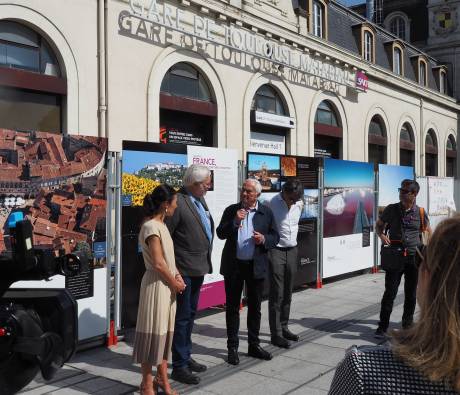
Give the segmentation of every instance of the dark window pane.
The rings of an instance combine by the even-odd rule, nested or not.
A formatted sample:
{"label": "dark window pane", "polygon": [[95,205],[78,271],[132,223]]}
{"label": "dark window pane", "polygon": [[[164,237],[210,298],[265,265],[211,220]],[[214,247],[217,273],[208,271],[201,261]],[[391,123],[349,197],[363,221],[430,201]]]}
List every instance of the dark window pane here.
{"label": "dark window pane", "polygon": [[171,93],[175,95],[193,98],[197,98],[198,89],[197,85],[197,81],[192,79],[172,74],[170,76],[170,85]]}
{"label": "dark window pane", "polygon": [[199,76],[198,84],[199,94],[199,99],[207,101],[211,101],[211,95],[208,86],[206,82],[202,76]]}
{"label": "dark window pane", "polygon": [[433,154],[428,154],[427,152],[425,160],[426,168],[426,176],[437,176],[437,155]]}
{"label": "dark window pane", "polygon": [[431,135],[429,134],[427,134],[426,137],[426,145],[429,145],[434,146],[434,142]]}
{"label": "dark window pane", "polygon": [[369,144],[368,149],[368,162],[371,163],[378,163],[385,164],[386,162],[386,147],[384,146]]}
{"label": "dark window pane", "polygon": [[385,133],[381,122],[379,119],[374,117],[371,121],[369,128],[369,133],[371,134],[380,136],[385,137]]}
{"label": "dark window pane", "polygon": [[276,100],[265,96],[261,96],[257,95],[256,98],[256,109],[259,111],[267,112],[272,113],[276,113]]}
{"label": "dark window pane", "polygon": [[181,76],[192,79],[198,79],[198,73],[196,69],[190,65],[185,63],[179,63],[170,68],[170,73],[176,75]]}
{"label": "dark window pane", "polygon": [[7,64],[13,67],[31,71],[39,72],[39,53],[38,49],[26,47],[22,47],[13,45],[7,45]]}
{"label": "dark window pane", "polygon": [[60,74],[60,69],[56,58],[53,52],[47,43],[43,39],[40,51],[40,55],[41,60],[40,71],[43,74],[59,77],[61,73]]}
{"label": "dark window pane", "polygon": [[274,98],[277,96],[275,90],[268,85],[262,85],[258,90],[256,93],[258,95]]}
{"label": "dark window pane", "polygon": [[2,65],[6,65],[7,56],[6,45],[2,43],[0,43],[0,64]]}
{"label": "dark window pane", "polygon": [[39,47],[39,35],[31,29],[19,23],[10,21],[0,21],[0,39],[6,41],[13,43],[34,47]]}
{"label": "dark window pane", "polygon": [[402,126],[400,133],[400,139],[406,141],[413,142],[412,132],[411,131],[410,127],[406,124]]}
{"label": "dark window pane", "polygon": [[414,166],[414,151],[407,150],[401,149],[400,152],[400,165],[403,166]]}
{"label": "dark window pane", "polygon": [[314,140],[314,157],[328,157],[338,159],[342,159],[342,139],[331,137],[329,136],[315,135]]}
{"label": "dark window pane", "polygon": [[55,95],[36,93],[16,89],[0,88],[0,128],[4,128],[16,130],[34,130],[56,132],[61,132],[61,100],[59,96]]}
{"label": "dark window pane", "polygon": [[287,115],[283,104],[280,97],[277,97],[276,102],[276,113],[280,115]]}
{"label": "dark window pane", "polygon": [[161,84],[160,91],[163,92],[170,92],[170,86],[169,82],[170,78],[170,74],[168,72],[164,77]]}
{"label": "dark window pane", "polygon": [[433,130],[431,128],[427,133],[425,143],[427,144],[425,145],[430,145],[436,147],[437,147],[437,141],[436,136]]}
{"label": "dark window pane", "polygon": [[446,176],[449,177],[456,177],[456,160],[457,159],[453,158],[448,157],[446,163]]}

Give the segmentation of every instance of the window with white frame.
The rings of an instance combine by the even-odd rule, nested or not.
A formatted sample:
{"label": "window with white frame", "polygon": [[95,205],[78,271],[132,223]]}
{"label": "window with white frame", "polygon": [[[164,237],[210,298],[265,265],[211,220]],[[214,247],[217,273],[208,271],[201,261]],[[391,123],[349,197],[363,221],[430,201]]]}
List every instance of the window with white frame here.
{"label": "window with white frame", "polygon": [[440,93],[445,94],[447,94],[447,74],[444,70],[440,70],[439,79],[440,77],[439,83],[439,87]]}
{"label": "window with white frame", "polygon": [[391,33],[392,33],[401,39],[406,40],[406,24],[404,19],[400,16],[396,16],[391,20],[390,25],[390,29]]}
{"label": "window with white frame", "polygon": [[402,52],[400,48],[398,47],[394,47],[393,50],[393,71],[395,74],[402,75]]}
{"label": "window with white frame", "polygon": [[367,61],[372,62],[373,60],[373,35],[369,31],[365,31],[364,34],[364,59]]}
{"label": "window with white frame", "polygon": [[323,28],[324,30],[323,21],[323,8],[321,3],[317,1],[313,1],[313,34],[318,37],[323,37]]}
{"label": "window with white frame", "polygon": [[427,80],[426,76],[427,68],[426,63],[423,61],[419,61],[418,80],[419,84],[425,86],[427,85]]}

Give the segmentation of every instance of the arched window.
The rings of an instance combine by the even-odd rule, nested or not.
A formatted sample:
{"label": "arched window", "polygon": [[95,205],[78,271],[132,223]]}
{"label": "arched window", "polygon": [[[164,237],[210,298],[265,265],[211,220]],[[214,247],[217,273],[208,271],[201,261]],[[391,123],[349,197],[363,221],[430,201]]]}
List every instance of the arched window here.
{"label": "arched window", "polygon": [[373,62],[374,60],[374,36],[371,32],[366,30],[365,32],[364,30],[364,59],[369,62]]}
{"label": "arched window", "polygon": [[406,40],[406,24],[404,19],[400,16],[396,16],[390,20],[390,32],[397,36],[398,37],[403,40]]}
{"label": "arched window", "polygon": [[339,125],[335,111],[329,101],[322,101],[319,105],[315,117],[315,123],[337,127],[340,126]]}
{"label": "arched window", "polygon": [[378,115],[374,115],[369,125],[368,138],[369,141],[368,146],[368,163],[387,163],[387,141],[385,125],[382,118]]}
{"label": "arched window", "polygon": [[403,67],[402,50],[398,47],[395,46],[393,49],[393,71],[395,74],[402,75],[403,73]]}
{"label": "arched window", "polygon": [[438,164],[437,166],[438,158],[438,152],[436,135],[433,129],[429,129],[426,135],[425,142],[425,176],[438,176]]}
{"label": "arched window", "polygon": [[446,146],[446,176],[451,177],[456,177],[457,175],[457,168],[456,170],[457,164],[456,165],[457,150],[456,143],[455,139],[453,135],[449,135]]}
{"label": "arched window", "polygon": [[282,98],[274,88],[267,84],[260,87],[257,91],[253,99],[252,106],[252,110],[260,111],[280,115],[288,115],[284,105]]}
{"label": "arched window", "polygon": [[342,159],[342,126],[336,110],[330,101],[325,100],[320,103],[315,114],[314,133],[315,131],[314,148],[315,157],[330,157],[338,159]]}
{"label": "arched window", "polygon": [[217,109],[213,93],[204,75],[189,63],[181,62],[174,65],[168,70],[163,79],[160,90],[160,141],[164,143],[182,143],[209,146],[217,146],[217,129],[216,125]]}
{"label": "arched window", "polygon": [[415,141],[413,131],[409,123],[404,123],[401,128],[400,133],[400,165],[405,166],[415,166]]}
{"label": "arched window", "polygon": [[67,91],[67,84],[62,75],[57,56],[45,38],[30,28],[19,23],[7,20],[0,20],[0,68],[1,80],[7,82],[0,85],[0,128],[4,128],[23,131],[36,130],[51,132],[61,132],[65,129],[62,122],[63,116],[63,104]]}
{"label": "arched window", "polygon": [[191,65],[187,63],[182,62],[176,64],[170,68],[163,79],[161,86],[161,91],[172,95],[190,98],[205,101],[213,101],[211,92],[208,86],[208,84],[203,75]]}
{"label": "arched window", "polygon": [[327,16],[326,18],[327,13],[327,9],[322,1],[317,0],[313,0],[313,6],[312,4],[313,9],[312,16],[312,33],[316,36],[322,38],[327,38],[326,36]]}
{"label": "arched window", "polygon": [[290,130],[295,126],[295,120],[289,117],[289,112],[283,98],[275,87],[266,84],[259,87],[254,96],[251,105],[251,110],[250,149],[252,151],[269,153],[286,154],[289,146],[290,138]]}

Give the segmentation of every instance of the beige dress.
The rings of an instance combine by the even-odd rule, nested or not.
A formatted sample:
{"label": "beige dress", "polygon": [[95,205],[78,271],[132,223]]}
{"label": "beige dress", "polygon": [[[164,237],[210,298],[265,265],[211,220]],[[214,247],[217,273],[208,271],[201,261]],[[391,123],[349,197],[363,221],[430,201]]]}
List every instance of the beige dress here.
{"label": "beige dress", "polygon": [[139,235],[139,243],[141,247],[146,270],[141,283],[140,294],[133,352],[133,358],[136,363],[147,363],[158,366],[162,360],[170,360],[174,328],[176,308],[176,296],[152,266],[152,256],[146,242],[149,236],[159,237],[166,263],[173,275],[177,273],[175,262],[173,242],[165,224],[155,220],[148,220],[142,225]]}

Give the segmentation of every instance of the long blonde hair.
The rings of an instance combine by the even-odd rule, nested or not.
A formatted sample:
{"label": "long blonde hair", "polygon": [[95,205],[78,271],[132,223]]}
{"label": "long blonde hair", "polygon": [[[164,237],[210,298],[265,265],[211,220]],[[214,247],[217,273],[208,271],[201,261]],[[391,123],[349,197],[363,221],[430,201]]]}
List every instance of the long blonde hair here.
{"label": "long blonde hair", "polygon": [[429,277],[428,285],[421,296],[420,317],[414,326],[409,329],[395,332],[393,339],[393,350],[403,361],[417,370],[432,381],[443,381],[451,385],[455,390],[460,392],[460,215],[446,220],[439,224],[432,237],[426,251],[426,257],[423,261],[420,270],[425,270]]}

